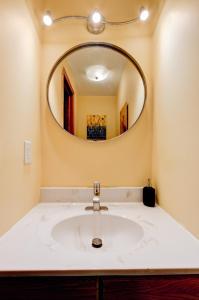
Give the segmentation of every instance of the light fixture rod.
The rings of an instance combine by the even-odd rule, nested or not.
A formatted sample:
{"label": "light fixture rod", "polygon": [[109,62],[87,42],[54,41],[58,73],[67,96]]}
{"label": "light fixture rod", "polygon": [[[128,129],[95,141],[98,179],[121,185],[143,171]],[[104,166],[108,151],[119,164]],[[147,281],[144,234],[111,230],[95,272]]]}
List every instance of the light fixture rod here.
{"label": "light fixture rod", "polygon": [[53,20],[54,24],[56,22],[64,21],[62,20],[69,19],[84,19],[84,20],[88,18],[85,16],[75,15],[77,16],[64,16]]}
{"label": "light fixture rod", "polygon": [[111,25],[123,25],[132,23],[137,21],[138,19],[139,21],[139,17],[135,17],[135,18],[125,21],[116,21],[114,22],[108,21],[106,19],[105,23]]}
{"label": "light fixture rod", "polygon": [[[113,21],[104,20],[101,22],[109,25],[123,25],[135,22],[140,19],[138,18],[140,17],[135,17],[135,18],[125,21],[117,21],[111,22]],[[65,16],[55,19],[53,19],[53,23],[62,21],[66,19],[88,19],[88,17],[86,16],[82,16],[76,15],[78,16]]]}

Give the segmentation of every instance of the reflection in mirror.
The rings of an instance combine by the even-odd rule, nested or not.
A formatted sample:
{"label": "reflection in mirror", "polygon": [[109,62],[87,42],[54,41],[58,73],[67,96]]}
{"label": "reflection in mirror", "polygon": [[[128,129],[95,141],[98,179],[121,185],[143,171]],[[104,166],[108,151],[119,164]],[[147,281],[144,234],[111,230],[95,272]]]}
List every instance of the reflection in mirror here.
{"label": "reflection in mirror", "polygon": [[108,44],[87,44],[76,48],[61,58],[52,71],[48,83],[48,100],[51,111],[54,117],[61,127],[70,133],[81,138],[93,141],[110,139],[120,135],[133,126],[138,119],[143,109],[146,95],[146,87],[143,74],[137,63],[125,52]]}

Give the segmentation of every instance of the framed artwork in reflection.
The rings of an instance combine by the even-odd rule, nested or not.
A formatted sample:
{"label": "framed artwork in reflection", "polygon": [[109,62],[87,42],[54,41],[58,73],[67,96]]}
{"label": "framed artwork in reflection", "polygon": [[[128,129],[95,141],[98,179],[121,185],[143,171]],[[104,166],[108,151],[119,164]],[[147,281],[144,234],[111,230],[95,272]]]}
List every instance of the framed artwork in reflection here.
{"label": "framed artwork in reflection", "polygon": [[120,112],[120,134],[121,134],[128,130],[128,105],[125,101],[125,103],[121,109]]}
{"label": "framed artwork in reflection", "polygon": [[87,139],[90,140],[96,140],[94,141],[101,140],[106,140],[106,115],[102,115],[95,114],[91,115],[87,115]]}

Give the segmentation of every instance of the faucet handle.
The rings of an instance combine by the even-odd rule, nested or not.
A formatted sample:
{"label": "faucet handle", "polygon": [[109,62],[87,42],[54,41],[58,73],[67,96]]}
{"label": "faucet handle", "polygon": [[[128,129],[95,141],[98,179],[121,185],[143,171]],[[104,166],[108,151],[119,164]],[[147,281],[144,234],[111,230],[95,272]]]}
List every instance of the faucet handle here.
{"label": "faucet handle", "polygon": [[100,182],[99,181],[95,181],[93,185],[94,193],[95,196],[100,196]]}

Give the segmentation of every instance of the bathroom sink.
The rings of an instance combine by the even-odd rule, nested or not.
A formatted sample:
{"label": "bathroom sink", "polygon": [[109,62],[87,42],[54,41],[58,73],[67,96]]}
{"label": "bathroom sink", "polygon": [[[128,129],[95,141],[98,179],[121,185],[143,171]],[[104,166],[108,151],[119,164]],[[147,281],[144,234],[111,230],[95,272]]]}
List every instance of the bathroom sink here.
{"label": "bathroom sink", "polygon": [[[109,251],[126,252],[133,249],[137,245],[144,235],[144,231],[142,227],[137,223],[126,218],[118,216],[110,215],[104,215],[97,213],[90,215],[81,215],[69,218],[62,221],[56,224],[53,228],[51,234],[54,240],[64,246],[66,250],[79,251]],[[101,239],[102,243],[102,247],[99,249],[95,249],[92,245],[92,241],[96,238]]]}

